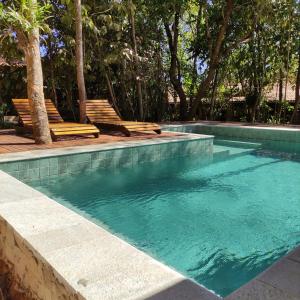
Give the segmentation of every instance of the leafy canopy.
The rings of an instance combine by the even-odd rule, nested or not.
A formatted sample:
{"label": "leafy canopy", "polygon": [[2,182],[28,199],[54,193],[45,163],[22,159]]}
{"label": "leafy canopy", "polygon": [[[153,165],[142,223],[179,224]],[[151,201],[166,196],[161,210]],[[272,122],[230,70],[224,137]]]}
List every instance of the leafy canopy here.
{"label": "leafy canopy", "polygon": [[6,30],[16,31],[20,31],[26,34],[30,34],[33,30],[38,29],[45,31],[50,30],[46,22],[49,17],[49,13],[51,9],[51,4],[47,1],[25,0],[21,0],[16,3],[12,3],[9,5],[4,6],[3,3],[0,3],[0,21],[1,26],[6,28]]}

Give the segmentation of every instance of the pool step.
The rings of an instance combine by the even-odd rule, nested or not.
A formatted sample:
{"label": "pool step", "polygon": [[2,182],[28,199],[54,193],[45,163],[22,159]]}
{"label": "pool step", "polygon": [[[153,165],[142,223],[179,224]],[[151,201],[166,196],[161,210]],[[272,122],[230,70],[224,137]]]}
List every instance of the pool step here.
{"label": "pool step", "polygon": [[233,147],[243,148],[250,149],[256,149],[261,147],[262,145],[261,143],[245,142],[241,141],[229,140],[215,139],[215,141],[214,141],[216,145],[226,146]]}
{"label": "pool step", "polygon": [[213,159],[216,160],[221,160],[228,157],[230,152],[229,149],[227,149],[222,146],[214,145],[213,155]]}
{"label": "pool step", "polygon": [[254,149],[252,148],[230,148],[232,149],[228,151],[230,152],[229,156],[232,157],[243,155],[250,153],[252,153]]}
{"label": "pool step", "polygon": [[242,148],[232,147],[220,145],[214,145],[213,157],[214,161],[217,161],[235,157],[253,152],[254,149],[252,148]]}

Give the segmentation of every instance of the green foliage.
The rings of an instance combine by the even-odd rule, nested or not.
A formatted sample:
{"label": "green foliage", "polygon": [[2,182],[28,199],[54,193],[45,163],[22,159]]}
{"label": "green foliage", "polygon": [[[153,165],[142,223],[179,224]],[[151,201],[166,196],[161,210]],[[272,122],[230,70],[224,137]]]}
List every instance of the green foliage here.
{"label": "green foliage", "polygon": [[[110,82],[118,107],[125,118],[132,119],[137,115],[137,103],[136,76],[133,55],[133,47],[129,15],[134,14],[140,79],[142,83],[144,107],[146,112],[146,119],[153,120],[172,119],[178,117],[178,111],[166,101],[168,92],[175,93],[169,77],[170,55],[164,24],[168,23],[173,31],[175,10],[179,12],[178,62],[180,66],[180,80],[188,100],[194,100],[202,81],[206,78],[211,61],[211,54],[224,18],[225,0],[210,1],[206,0],[129,0],[119,1],[105,0],[101,1],[85,0],[82,5],[82,12],[84,43],[85,80],[89,98],[111,98],[108,82]],[[300,11],[298,0],[235,0],[233,10],[220,52],[220,59],[217,65],[217,75],[213,79],[205,96],[198,117],[224,120],[231,110],[234,120],[249,120],[249,110],[256,105],[256,119],[260,121],[276,120],[282,122],[287,121],[292,107],[282,99],[281,115],[265,99],[268,90],[281,79],[290,81],[294,86],[298,67],[297,52],[299,47]],[[35,5],[33,0],[12,1],[4,0],[0,2],[0,25],[2,36],[8,37],[5,41],[0,38],[0,51],[9,57],[16,58],[20,56],[13,43],[17,29],[27,34],[33,28],[48,29],[42,37],[41,44],[43,51],[43,67],[47,98],[57,96],[60,107],[67,113],[77,102],[76,77],[74,3],[70,0],[57,0],[39,1]],[[6,91],[2,97],[9,99],[21,91],[6,83],[9,77],[2,76],[0,84]],[[231,102],[233,97],[247,98],[246,102],[242,101],[238,109]],[[214,113],[210,117],[210,109]]]}
{"label": "green foliage", "polygon": [[0,5],[0,19],[7,28],[12,28],[12,30],[17,31],[19,30],[27,34],[38,28],[45,31],[49,31],[49,27],[46,23],[51,8],[51,4],[46,1],[42,5],[40,1],[28,0],[21,0],[16,3],[6,7]]}
{"label": "green foliage", "polygon": [[8,105],[6,103],[2,103],[1,105],[0,103],[0,129],[5,129],[12,128],[13,126],[12,124],[5,122],[5,118],[4,118],[7,113],[8,109]]}
{"label": "green foliage", "polygon": [[7,109],[7,105],[6,103],[2,103],[1,105],[0,103],[0,124],[4,124],[4,116],[6,115]]}

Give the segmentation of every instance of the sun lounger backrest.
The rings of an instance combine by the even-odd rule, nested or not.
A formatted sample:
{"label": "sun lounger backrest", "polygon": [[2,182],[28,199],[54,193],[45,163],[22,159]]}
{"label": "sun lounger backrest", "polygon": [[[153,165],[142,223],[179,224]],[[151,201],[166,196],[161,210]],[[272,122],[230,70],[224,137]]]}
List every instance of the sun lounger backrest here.
{"label": "sun lounger backrest", "polygon": [[57,123],[64,122],[64,121],[60,115],[57,109],[51,100],[52,99],[45,99],[46,108],[48,116],[48,119],[50,123]]}
{"label": "sun lounger backrest", "polygon": [[[12,99],[14,105],[17,111],[21,121],[23,125],[27,126],[31,126],[32,124],[31,112],[29,103],[29,99]],[[45,99],[46,108],[48,116],[49,122],[52,123],[59,123],[63,122],[63,120],[57,110],[53,103],[50,99]]]}
{"label": "sun lounger backrest", "polygon": [[30,111],[30,107],[28,99],[12,99],[12,101],[17,112],[19,116],[20,120],[23,125],[32,125],[32,120]]}
{"label": "sun lounger backrest", "polygon": [[87,116],[92,123],[102,123],[100,122],[106,123],[118,121],[121,121],[121,119],[113,108],[108,101],[109,100],[102,99],[104,100],[87,100],[86,103],[86,110]]}

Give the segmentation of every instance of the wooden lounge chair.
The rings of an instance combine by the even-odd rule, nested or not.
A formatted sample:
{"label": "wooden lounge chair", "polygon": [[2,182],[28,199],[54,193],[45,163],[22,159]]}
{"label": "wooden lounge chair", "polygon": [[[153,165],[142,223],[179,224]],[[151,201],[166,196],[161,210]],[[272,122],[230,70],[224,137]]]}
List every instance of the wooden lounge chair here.
{"label": "wooden lounge chair", "polygon": [[143,131],[153,131],[159,134],[161,133],[161,129],[159,125],[154,123],[143,122],[127,121],[123,121],[116,112],[107,100],[86,100],[86,111],[87,117],[91,123],[95,124],[101,128],[116,130],[123,132],[126,136],[130,136],[132,132]]}
{"label": "wooden lounge chair", "polygon": [[[52,101],[49,99],[45,99],[46,108],[48,116],[49,121],[49,125],[52,138],[54,140],[61,136],[78,135],[94,135],[97,139],[100,133],[99,129],[95,126],[91,124],[85,124],[69,122],[65,122],[60,115]],[[29,99],[11,99],[18,113],[19,117],[19,123],[22,127],[17,128],[17,133],[32,132],[32,119],[30,111]]]}

